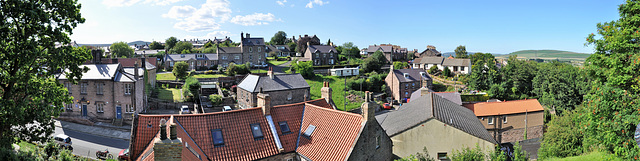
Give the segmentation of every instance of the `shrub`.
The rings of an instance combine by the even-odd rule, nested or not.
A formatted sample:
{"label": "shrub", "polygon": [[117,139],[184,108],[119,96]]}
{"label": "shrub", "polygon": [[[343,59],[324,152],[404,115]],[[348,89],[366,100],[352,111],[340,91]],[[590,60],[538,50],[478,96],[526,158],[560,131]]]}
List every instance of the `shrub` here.
{"label": "shrub", "polygon": [[452,74],[451,70],[447,67],[445,67],[442,72],[443,76],[446,77],[450,77]]}
{"label": "shrub", "polygon": [[422,153],[419,152],[414,155],[411,155],[407,157],[396,160],[394,161],[435,161],[435,159],[429,156],[428,151],[426,147],[425,146]]}
{"label": "shrub", "polygon": [[485,158],[484,154],[478,145],[475,146],[477,147],[472,149],[468,147],[463,148],[461,151],[456,150],[452,153],[451,158],[452,161],[475,161],[484,160]]}
{"label": "shrub", "polygon": [[564,116],[554,116],[548,125],[547,130],[543,137],[543,141],[539,150],[539,155],[541,159],[557,157],[561,158],[580,155],[583,151],[582,143],[583,141],[583,131],[578,124],[580,120],[577,113],[570,111],[566,111]]}
{"label": "shrub", "polygon": [[183,86],[183,95],[188,98],[188,101],[197,101],[199,97],[199,93],[201,85],[197,79],[193,77],[188,77],[185,81],[185,82]]}
{"label": "shrub", "polygon": [[189,67],[189,65],[185,62],[178,62],[176,63],[175,63],[172,71],[173,75],[178,79],[185,80],[188,75],[187,71]]}
{"label": "shrub", "polygon": [[430,67],[428,72],[431,74],[435,74],[439,71],[438,67],[434,65],[433,67],[432,65],[431,69]]}
{"label": "shrub", "polygon": [[222,102],[222,96],[215,94],[211,94],[213,95],[209,95],[209,98],[212,104],[215,105],[220,105]]}
{"label": "shrub", "polygon": [[315,75],[314,71],[313,73],[314,68],[311,61],[306,61],[308,62],[300,62],[292,63],[291,65],[291,69],[292,69],[296,72],[301,74],[305,79],[309,79],[314,77]]}

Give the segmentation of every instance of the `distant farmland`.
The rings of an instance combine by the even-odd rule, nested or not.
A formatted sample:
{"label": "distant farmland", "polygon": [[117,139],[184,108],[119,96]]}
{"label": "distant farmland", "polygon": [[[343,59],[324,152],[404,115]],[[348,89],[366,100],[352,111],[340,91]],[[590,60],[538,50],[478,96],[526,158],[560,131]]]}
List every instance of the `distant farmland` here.
{"label": "distant farmland", "polygon": [[567,51],[553,50],[520,50],[522,51],[517,51],[509,54],[503,55],[497,55],[496,58],[501,58],[505,59],[512,55],[517,55],[517,58],[522,59],[532,59],[536,58],[541,59],[552,60],[557,59],[565,61],[576,61],[583,62],[587,59],[586,58],[590,56],[590,54],[583,53],[579,53]]}

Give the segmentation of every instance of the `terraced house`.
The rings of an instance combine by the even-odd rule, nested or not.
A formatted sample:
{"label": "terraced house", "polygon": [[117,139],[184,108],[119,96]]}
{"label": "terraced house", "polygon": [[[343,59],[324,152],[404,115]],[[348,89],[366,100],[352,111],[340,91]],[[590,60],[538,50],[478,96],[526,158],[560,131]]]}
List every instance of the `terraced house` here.
{"label": "terraced house", "polygon": [[218,58],[220,66],[227,67],[229,63],[242,64],[248,63],[253,66],[254,65],[261,65],[266,64],[266,57],[268,57],[263,38],[262,37],[256,38],[252,38],[249,33],[241,33],[241,44],[237,47],[221,47],[217,48]]}
{"label": "terraced house", "polygon": [[238,84],[237,93],[237,97],[238,103],[241,108],[257,107],[258,93],[262,92],[271,95],[271,104],[275,106],[280,105],[302,102],[306,101],[310,99],[310,87],[305,80],[300,74],[281,74],[275,75],[270,69],[266,76],[248,75]]}
{"label": "terraced house", "polygon": [[207,70],[213,66],[217,65],[218,63],[218,54],[214,53],[195,53],[193,54],[169,54],[165,56],[164,64],[164,68],[169,71],[170,71],[177,62],[186,62],[189,66],[188,70]]}

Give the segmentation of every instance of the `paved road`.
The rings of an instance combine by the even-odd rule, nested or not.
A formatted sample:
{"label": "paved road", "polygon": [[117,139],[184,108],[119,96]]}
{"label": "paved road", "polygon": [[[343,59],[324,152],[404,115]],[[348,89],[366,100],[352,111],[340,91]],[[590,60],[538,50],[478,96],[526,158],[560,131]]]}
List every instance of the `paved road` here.
{"label": "paved road", "polygon": [[58,134],[64,134],[70,136],[72,140],[73,154],[87,157],[95,159],[96,158],[95,153],[98,150],[105,151],[103,150],[108,149],[115,159],[120,151],[120,150],[128,148],[129,144],[129,141],[118,139],[108,138],[84,133],[71,130],[66,130],[60,127],[56,126],[54,136]]}

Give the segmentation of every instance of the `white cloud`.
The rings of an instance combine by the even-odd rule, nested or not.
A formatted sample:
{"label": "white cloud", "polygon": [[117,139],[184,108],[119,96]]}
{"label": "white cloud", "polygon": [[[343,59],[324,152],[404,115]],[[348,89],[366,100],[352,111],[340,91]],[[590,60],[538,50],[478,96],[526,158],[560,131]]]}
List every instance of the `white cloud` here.
{"label": "white cloud", "polygon": [[230,22],[237,24],[239,24],[245,26],[264,25],[268,24],[268,22],[271,22],[276,21],[275,17],[274,15],[270,13],[266,14],[262,13],[254,13],[254,14],[243,16],[236,16],[233,18],[232,18]]}
{"label": "white cloud", "polygon": [[329,4],[329,1],[315,0],[311,0],[310,2],[309,0],[309,4],[308,2],[305,7],[308,8],[313,8],[314,6],[314,4],[321,6],[327,4]]}
{"label": "white cloud", "polygon": [[182,1],[183,0],[146,0],[144,3],[146,4],[151,3],[155,5],[159,5],[163,6],[175,3]]}
{"label": "white cloud", "polygon": [[212,31],[214,32],[207,33],[206,36],[196,36],[190,35],[184,36],[184,39],[209,39],[213,40],[215,38],[221,39],[225,37],[225,36],[232,37],[233,34],[227,31]]}
{"label": "white cloud", "polygon": [[160,5],[162,6],[171,4],[179,2],[184,0],[146,0],[142,2],[141,1],[143,0],[103,0],[102,3],[102,4],[107,6],[110,7],[118,7],[131,6],[140,2],[143,4],[147,4]]}
{"label": "white cloud", "polygon": [[277,1],[275,2],[281,6],[285,6],[284,2],[285,4],[287,1],[288,0],[283,0],[281,1]]}
{"label": "white cloud", "polygon": [[172,7],[168,13],[162,15],[162,17],[175,19],[179,21],[174,25],[174,29],[175,28],[187,31],[202,31],[215,30],[220,28],[220,24],[230,19],[232,10],[229,7],[229,2],[226,0],[208,0],[197,9],[195,7],[187,5],[185,6],[176,6]]}

